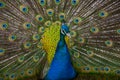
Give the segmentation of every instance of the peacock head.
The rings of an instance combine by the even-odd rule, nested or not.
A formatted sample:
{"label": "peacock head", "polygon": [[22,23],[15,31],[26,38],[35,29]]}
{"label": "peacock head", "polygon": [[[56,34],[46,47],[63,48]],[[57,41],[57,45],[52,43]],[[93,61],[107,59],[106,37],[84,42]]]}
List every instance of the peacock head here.
{"label": "peacock head", "polygon": [[68,27],[66,23],[65,22],[65,21],[62,22],[61,31],[61,35],[65,36],[69,36],[67,37],[71,38],[70,32]]}

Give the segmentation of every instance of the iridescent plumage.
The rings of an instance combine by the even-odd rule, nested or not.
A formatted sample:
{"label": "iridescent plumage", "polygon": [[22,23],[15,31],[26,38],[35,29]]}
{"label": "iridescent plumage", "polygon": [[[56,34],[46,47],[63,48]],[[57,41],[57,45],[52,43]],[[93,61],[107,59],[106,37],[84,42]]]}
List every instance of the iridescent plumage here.
{"label": "iridescent plumage", "polygon": [[[20,79],[24,80],[35,79],[35,80],[39,79],[43,79],[46,75],[51,67],[50,67],[52,62],[55,57],[56,49],[61,37],[60,34],[62,26],[62,21],[65,20],[70,32],[71,38],[65,37],[66,44],[70,57],[70,61],[73,68],[78,74],[77,79],[85,78],[87,80],[91,78],[92,80],[96,80],[96,78],[101,79],[110,79],[114,80],[113,77],[117,80],[120,75],[120,18],[120,0],[0,0],[0,80],[5,79],[11,79],[16,80]],[[105,77],[100,77],[97,74],[103,75]],[[97,76],[87,77],[92,75],[93,74]]]}

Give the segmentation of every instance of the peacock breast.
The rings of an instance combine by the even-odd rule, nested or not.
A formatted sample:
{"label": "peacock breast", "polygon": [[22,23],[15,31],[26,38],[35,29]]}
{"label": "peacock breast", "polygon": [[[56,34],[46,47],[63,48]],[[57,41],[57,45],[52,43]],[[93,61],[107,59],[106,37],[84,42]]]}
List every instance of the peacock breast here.
{"label": "peacock breast", "polygon": [[75,77],[76,74],[73,68],[71,63],[70,56],[66,43],[63,41],[59,41],[56,51],[56,53],[55,54],[52,62],[50,68],[48,72],[47,78],[49,79],[53,79],[53,78],[58,80],[63,79],[61,80],[65,79],[68,80],[74,77]]}

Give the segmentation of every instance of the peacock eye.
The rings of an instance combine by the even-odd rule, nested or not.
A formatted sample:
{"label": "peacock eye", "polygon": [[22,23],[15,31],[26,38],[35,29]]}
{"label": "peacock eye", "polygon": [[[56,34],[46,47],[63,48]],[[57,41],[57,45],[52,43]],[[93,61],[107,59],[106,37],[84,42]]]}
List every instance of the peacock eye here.
{"label": "peacock eye", "polygon": [[33,72],[29,71],[28,70],[28,74],[31,74]]}
{"label": "peacock eye", "polygon": [[46,2],[46,0],[41,0],[39,1],[41,6],[45,6]]}
{"label": "peacock eye", "polygon": [[120,29],[119,30],[118,28],[117,33],[120,34]]}
{"label": "peacock eye", "polygon": [[34,18],[36,18],[36,20],[41,22],[45,19],[40,15],[38,15]]}
{"label": "peacock eye", "polygon": [[78,17],[75,17],[73,20],[74,24],[80,24],[78,23],[82,22],[82,18]]}
{"label": "peacock eye", "polygon": [[21,72],[20,75],[23,76],[24,74],[24,72]]}
{"label": "peacock eye", "polygon": [[0,56],[4,54],[5,52],[6,51],[2,48],[0,48]]}
{"label": "peacock eye", "polygon": [[0,29],[2,30],[6,30],[8,27],[8,23],[4,22],[2,23],[0,23]]}
{"label": "peacock eye", "polygon": [[54,10],[52,9],[48,9],[47,12],[48,16],[53,16],[54,12]]}
{"label": "peacock eye", "polygon": [[99,70],[98,67],[94,67],[94,71],[98,71]]}
{"label": "peacock eye", "polygon": [[41,3],[45,3],[43,2],[45,1],[41,0]]}
{"label": "peacock eye", "polygon": [[84,68],[83,66],[83,70],[86,72],[89,72],[91,70],[89,66],[85,66]]}
{"label": "peacock eye", "polygon": [[6,28],[6,24],[3,24],[3,27]]}
{"label": "peacock eye", "polygon": [[27,9],[25,8],[23,8],[24,13]]}
{"label": "peacock eye", "polygon": [[79,58],[80,57],[80,53],[76,52],[75,51],[74,56],[75,58]]}
{"label": "peacock eye", "polygon": [[94,55],[94,52],[90,50],[88,50],[87,53],[88,56],[91,57]]}
{"label": "peacock eye", "polygon": [[26,47],[27,45],[29,48],[30,44],[31,43],[26,43]]}
{"label": "peacock eye", "polygon": [[49,27],[52,23],[51,21],[46,21],[45,24],[45,26]]}
{"label": "peacock eye", "polygon": [[11,74],[10,77],[12,79],[16,78],[15,77],[15,74]]}
{"label": "peacock eye", "polygon": [[23,5],[22,6],[21,4],[20,9],[23,13],[28,13],[28,7]]}
{"label": "peacock eye", "polygon": [[3,5],[0,1],[0,7]]}
{"label": "peacock eye", "polygon": [[57,5],[61,3],[61,0],[55,0],[55,4],[57,4]]}
{"label": "peacock eye", "polygon": [[34,75],[33,74],[33,69],[28,69],[27,71],[27,75],[30,76]]}
{"label": "peacock eye", "polygon": [[32,27],[30,23],[26,22],[28,23],[24,23],[23,26],[23,28],[26,29],[26,30],[31,28]]}
{"label": "peacock eye", "polygon": [[110,70],[110,68],[109,67],[105,67],[104,70],[105,72],[109,72]]}
{"label": "peacock eye", "polygon": [[81,37],[78,38],[80,39],[78,39],[80,43],[84,43],[85,41],[85,39]]}
{"label": "peacock eye", "polygon": [[60,20],[64,20],[65,18],[65,14],[64,13],[60,13],[59,16],[59,17]]}
{"label": "peacock eye", "polygon": [[120,70],[116,70],[116,74],[120,75]]}
{"label": "peacock eye", "polygon": [[33,60],[34,62],[38,62],[39,60],[39,56],[33,56]]}
{"label": "peacock eye", "polygon": [[100,11],[99,13],[99,17],[103,17],[104,18],[108,16],[108,13],[105,11]]}
{"label": "peacock eye", "polygon": [[20,56],[19,58],[18,56],[18,62],[20,62],[20,63],[24,61],[25,57],[24,56]]}
{"label": "peacock eye", "polygon": [[50,11],[48,11],[48,14],[51,15],[53,13]]}
{"label": "peacock eye", "polygon": [[8,40],[12,42],[16,40],[17,36],[15,35],[10,35],[8,38]]}
{"label": "peacock eye", "polygon": [[9,77],[9,73],[5,73],[5,78],[8,78]]}
{"label": "peacock eye", "polygon": [[81,65],[82,64],[78,63],[77,66],[80,67]]}
{"label": "peacock eye", "polygon": [[113,45],[113,44],[112,40],[107,40],[106,42],[105,40],[105,45],[108,47],[112,47]]}
{"label": "peacock eye", "polygon": [[40,39],[40,38],[39,34],[34,34],[33,36],[33,40],[36,41]]}
{"label": "peacock eye", "polygon": [[108,71],[110,69],[107,68],[104,70]]}
{"label": "peacock eye", "polygon": [[71,4],[73,5],[77,5],[79,1],[80,0],[71,0]]}
{"label": "peacock eye", "polygon": [[61,14],[60,18],[64,18],[63,14],[62,16]]}
{"label": "peacock eye", "polygon": [[7,24],[3,24],[2,27],[6,29],[8,26]]}
{"label": "peacock eye", "polygon": [[4,8],[5,7],[5,3],[1,1],[0,2],[0,8]]}
{"label": "peacock eye", "polygon": [[42,19],[40,16],[39,18],[40,22]]}
{"label": "peacock eye", "polygon": [[45,29],[44,27],[40,27],[39,29],[39,33],[43,33]]}
{"label": "peacock eye", "polygon": [[74,5],[76,2],[76,0],[73,0]]}
{"label": "peacock eye", "polygon": [[60,0],[56,0],[56,2],[60,2]]}
{"label": "peacock eye", "polygon": [[104,12],[100,12],[100,16],[104,16],[106,14]]}
{"label": "peacock eye", "polygon": [[26,24],[27,27],[30,27],[30,24]]}
{"label": "peacock eye", "polygon": [[76,32],[72,30],[70,33],[70,34],[72,37],[76,37],[77,33]]}
{"label": "peacock eye", "polygon": [[85,70],[90,70],[89,67],[86,67]]}
{"label": "peacock eye", "polygon": [[95,34],[99,32],[99,29],[96,27],[92,27],[91,26],[90,31]]}

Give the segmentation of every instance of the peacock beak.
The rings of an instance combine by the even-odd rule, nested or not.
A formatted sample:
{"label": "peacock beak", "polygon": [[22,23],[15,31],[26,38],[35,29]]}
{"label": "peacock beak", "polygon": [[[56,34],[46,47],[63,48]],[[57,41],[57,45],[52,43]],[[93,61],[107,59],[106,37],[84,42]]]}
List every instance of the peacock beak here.
{"label": "peacock beak", "polygon": [[66,33],[66,34],[70,39],[71,37],[70,33]]}

